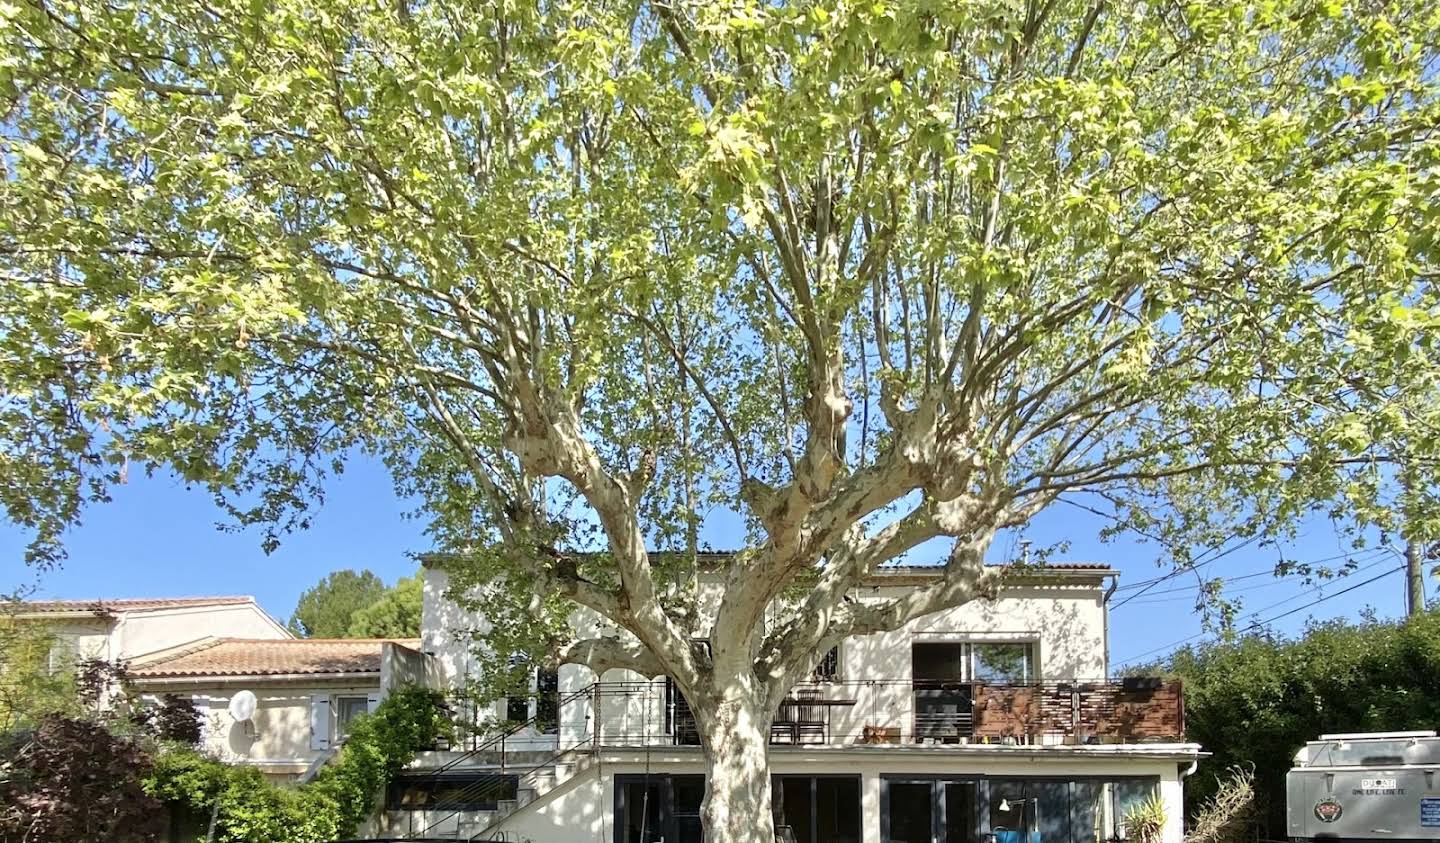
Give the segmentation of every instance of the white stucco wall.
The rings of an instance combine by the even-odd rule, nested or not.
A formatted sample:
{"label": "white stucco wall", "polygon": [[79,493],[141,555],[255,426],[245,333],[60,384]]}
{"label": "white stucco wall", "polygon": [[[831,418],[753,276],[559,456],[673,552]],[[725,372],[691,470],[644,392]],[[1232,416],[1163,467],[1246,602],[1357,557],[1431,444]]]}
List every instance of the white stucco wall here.
{"label": "white stucco wall", "polygon": [[114,657],[126,660],[208,637],[225,637],[272,640],[294,637],[254,604],[250,603],[170,608],[148,611],[131,611],[118,614],[114,632]]}
{"label": "white stucco wall", "polygon": [[[327,695],[333,700],[338,697],[365,697],[379,692],[378,676],[374,684],[356,684],[352,681],[334,682],[312,679],[204,684],[178,682],[169,684],[148,682],[140,689],[144,695],[153,696],[169,693],[192,699],[202,716],[202,750],[226,762],[256,765],[273,774],[293,775],[303,772],[314,759],[324,754],[324,749],[311,749],[311,707],[314,696]],[[232,696],[242,689],[249,690],[257,696],[257,710],[249,725],[236,721],[227,710]],[[331,717],[332,735],[335,719]]]}
{"label": "white stucco wall", "polygon": [[53,637],[55,658],[61,660],[110,660],[113,656],[112,650],[111,619],[95,617],[49,621],[29,621],[33,623],[42,623]]}
{"label": "white stucco wall", "polygon": [[[1067,778],[1156,777],[1167,810],[1163,843],[1178,843],[1182,840],[1183,794],[1180,773],[1187,764],[1164,758],[1113,757],[1100,759],[1027,757],[1003,758],[992,753],[965,758],[950,750],[938,752],[880,753],[872,752],[776,751],[770,761],[773,775],[860,775],[862,843],[881,843],[882,776],[940,776],[975,779],[986,777],[993,779],[1034,777]],[[632,753],[602,753],[598,759],[591,759],[585,770],[488,830],[506,832],[510,839],[540,843],[614,843],[615,775],[642,775],[695,774],[703,771],[694,760],[657,752],[646,761]]]}
{"label": "white stucco wall", "polygon": [[[1104,586],[1057,579],[1055,584],[1014,586],[1006,589],[996,601],[980,600],[920,618],[897,631],[851,639],[842,646],[842,674],[859,678],[908,678],[910,674],[909,644],[914,641],[966,640],[977,641],[1028,641],[1036,643],[1040,679],[1103,679],[1106,674]],[[428,567],[423,571],[422,649],[435,655],[448,682],[459,683],[476,670],[470,651],[474,637],[487,629],[484,619],[472,617],[444,598],[449,579],[444,571]],[[866,602],[893,598],[906,592],[902,585],[863,588],[857,597]],[[577,613],[577,622],[587,627],[586,634],[595,634],[593,615]]]}

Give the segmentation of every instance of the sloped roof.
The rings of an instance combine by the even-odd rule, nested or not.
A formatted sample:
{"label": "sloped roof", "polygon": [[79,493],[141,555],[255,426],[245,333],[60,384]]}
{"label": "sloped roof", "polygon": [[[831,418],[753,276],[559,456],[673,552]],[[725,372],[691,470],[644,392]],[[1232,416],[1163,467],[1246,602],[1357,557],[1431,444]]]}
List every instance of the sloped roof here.
{"label": "sloped roof", "polygon": [[382,644],[388,640],[412,647],[420,645],[418,639],[253,639],[217,638],[204,641],[159,659],[131,668],[130,673],[140,679],[284,675],[307,674],[311,675],[369,673],[379,675]]}
{"label": "sloped roof", "polygon": [[99,615],[133,611],[144,611],[177,608],[249,604],[256,603],[252,596],[201,596],[199,597],[54,600],[22,601],[19,605],[19,611],[26,613],[65,613],[86,612]]}
{"label": "sloped roof", "polygon": [[[1113,570],[1108,564],[1088,562],[1061,562],[1051,563],[1022,565],[1014,566],[1017,571],[1025,573],[1043,573],[1047,571],[1091,571],[1108,572]],[[939,571],[943,569],[943,563],[906,565],[904,564],[882,565],[876,570],[883,571]],[[998,564],[987,564],[991,568],[1009,568],[1013,566]]]}
{"label": "sloped roof", "polygon": [[[1078,561],[1028,564],[1019,566],[1026,574],[1037,575],[1053,572],[1080,571],[1106,573],[1117,573],[1110,564]],[[885,564],[877,568],[877,572],[908,573],[935,573],[944,570],[944,560],[929,564]],[[696,557],[701,564],[718,564],[727,561],[740,551],[734,550],[703,550],[697,552]],[[461,556],[453,553],[426,553],[419,556],[422,566]],[[988,567],[1003,568],[1012,566],[992,563]],[[651,550],[649,554],[653,557],[667,552]],[[576,556],[590,555],[582,553]]]}

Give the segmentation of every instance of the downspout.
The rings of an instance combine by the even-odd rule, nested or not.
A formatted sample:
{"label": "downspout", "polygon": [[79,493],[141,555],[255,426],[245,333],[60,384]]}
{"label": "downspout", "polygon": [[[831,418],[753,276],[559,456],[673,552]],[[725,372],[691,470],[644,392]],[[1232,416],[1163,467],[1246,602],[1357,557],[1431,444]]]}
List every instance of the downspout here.
{"label": "downspout", "polygon": [[1109,658],[1109,628],[1108,605],[1111,598],[1118,588],[1119,573],[1109,575],[1112,582],[1102,597],[1102,645],[1104,649],[1104,678],[1108,679],[1110,675]]}

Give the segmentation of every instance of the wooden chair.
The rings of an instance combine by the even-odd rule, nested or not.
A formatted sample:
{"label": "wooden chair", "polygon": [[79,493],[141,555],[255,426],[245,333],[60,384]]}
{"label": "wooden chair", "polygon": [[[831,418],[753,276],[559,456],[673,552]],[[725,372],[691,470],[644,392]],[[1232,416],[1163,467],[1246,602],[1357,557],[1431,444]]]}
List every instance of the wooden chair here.
{"label": "wooden chair", "polygon": [[796,713],[794,726],[796,743],[804,743],[807,736],[819,737],[819,743],[828,743],[828,710],[817,701],[821,699],[821,689],[805,688],[798,691],[796,695],[798,703],[795,707]]}

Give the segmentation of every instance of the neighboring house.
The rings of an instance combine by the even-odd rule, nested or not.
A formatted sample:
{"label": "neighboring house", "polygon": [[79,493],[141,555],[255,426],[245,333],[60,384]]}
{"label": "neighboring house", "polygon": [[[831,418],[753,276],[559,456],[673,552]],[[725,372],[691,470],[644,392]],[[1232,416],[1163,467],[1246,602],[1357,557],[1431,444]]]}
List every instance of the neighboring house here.
{"label": "neighboring house", "polygon": [[151,653],[195,642],[210,636],[228,636],[258,639],[288,639],[294,637],[285,627],[261,609],[252,596],[223,596],[213,597],[25,601],[13,606],[11,617],[18,622],[43,624],[56,640],[50,656],[52,670],[94,659],[122,664]]}
{"label": "neighboring house", "polygon": [[[1126,809],[1156,793],[1168,812],[1163,843],[1181,841],[1183,778],[1193,770],[1201,748],[1185,741],[1179,685],[1154,679],[1108,679],[1107,601],[1118,573],[1102,564],[1049,565],[1009,579],[997,598],[926,616],[898,631],[849,639],[819,661],[812,681],[796,688],[772,731],[773,808],[782,838],[800,843],[1095,843],[1126,839]],[[613,670],[598,678],[587,668],[569,665],[533,676],[533,695],[501,701],[470,720],[514,724],[446,752],[424,753],[389,790],[379,831],[403,837],[479,837],[548,843],[699,843],[703,764],[688,706],[670,683]],[[487,626],[446,598],[447,575],[435,565],[426,565],[421,650],[434,657],[446,685],[457,688],[476,675],[471,643]],[[851,596],[861,601],[900,594],[938,576],[935,568],[885,568]],[[577,613],[573,621],[593,626],[594,618]]]}
{"label": "neighboring house", "polygon": [[[374,710],[382,698],[382,688],[425,679],[423,672],[411,673],[423,659],[413,648],[418,640],[350,639],[306,639],[272,640],[212,638],[131,662],[130,673],[134,689],[146,696],[173,694],[192,699],[202,715],[202,749],[226,762],[258,766],[267,774],[287,781],[302,775],[342,743],[355,717]],[[249,691],[257,698],[254,715],[241,721],[231,714],[230,703],[240,691]]]}

